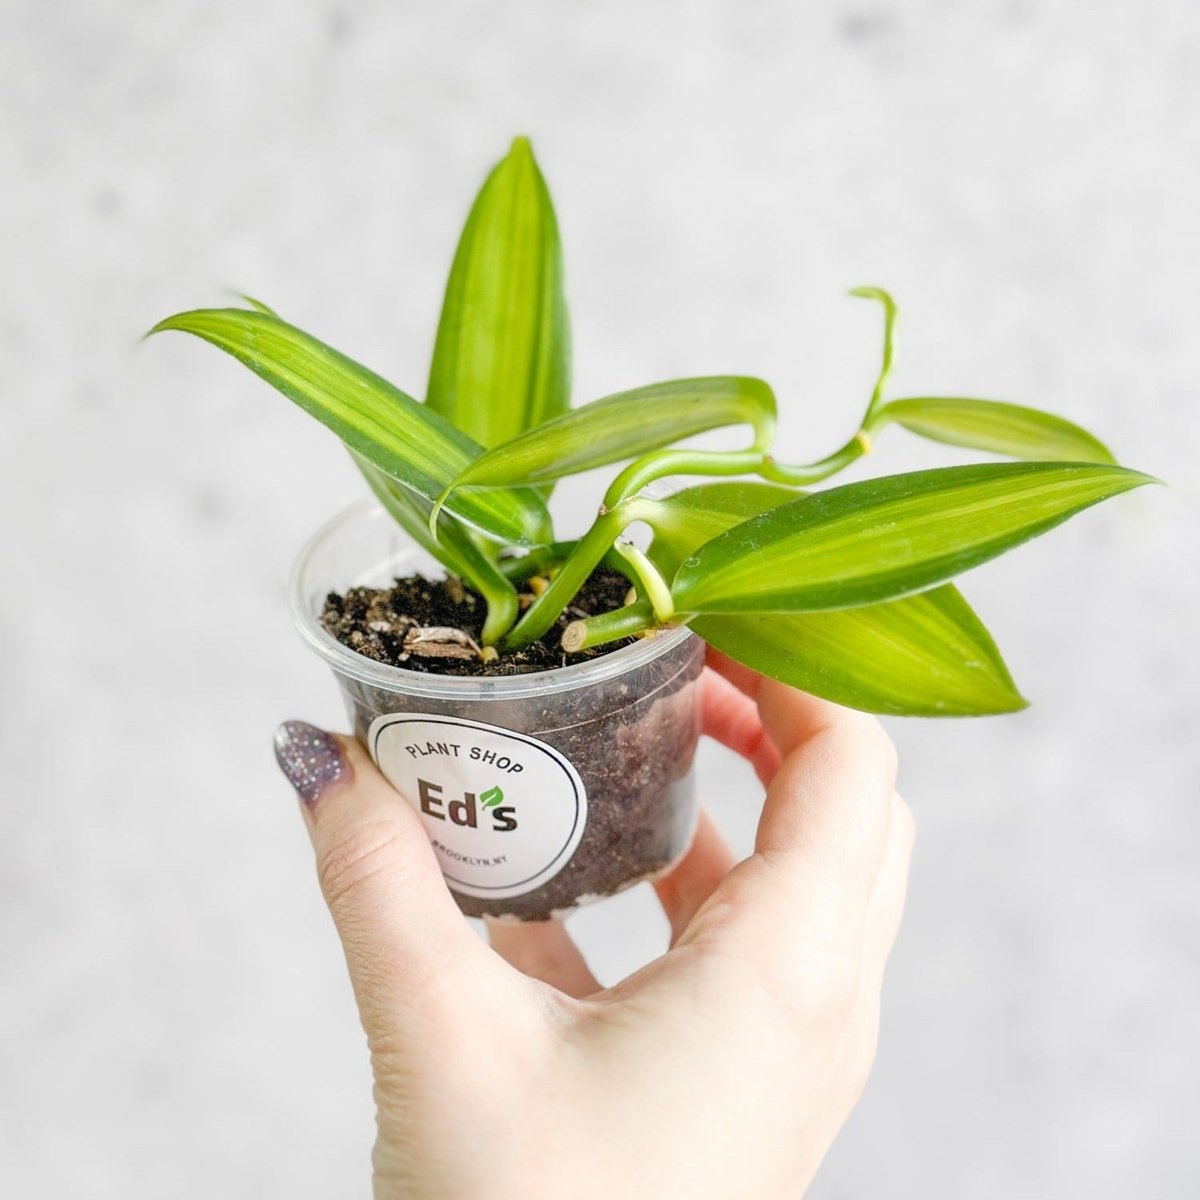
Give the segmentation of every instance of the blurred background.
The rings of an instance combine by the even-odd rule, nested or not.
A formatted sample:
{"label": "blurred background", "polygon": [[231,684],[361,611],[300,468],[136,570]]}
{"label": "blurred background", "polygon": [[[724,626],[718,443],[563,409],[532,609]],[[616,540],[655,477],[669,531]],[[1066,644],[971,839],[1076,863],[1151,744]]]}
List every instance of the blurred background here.
{"label": "blurred background", "polygon": [[[1088,425],[1131,463],[1171,482],[1101,507],[964,581],[1034,707],[1018,716],[979,722],[893,722],[905,791],[921,829],[908,917],[886,990],[882,1049],[870,1088],[811,1191],[812,1197],[1185,1197],[1200,1191],[1200,957],[1198,639],[1200,504],[1193,461],[1200,446],[1200,8],[1191,0],[756,3],[401,3],[7,0],[0,7],[0,483],[5,553],[0,610],[0,1192],[11,1196],[156,1198],[368,1195],[372,1112],[365,1048],[294,800],[272,761],[270,733],[285,716],[345,727],[333,679],[292,633],[282,599],[286,570],[308,532],[364,489],[332,437],[233,362],[185,338],[137,341],[157,318],[246,290],[416,394],[423,389],[445,273],[470,196],[516,132],[531,135],[560,211],[574,319],[577,402],[660,377],[732,371],[764,375],[781,397],[783,457],[819,457],[853,430],[878,366],[880,312],[844,292],[862,282],[892,288],[903,310],[893,394],[967,394],[1035,403]],[[645,886],[570,922],[604,981],[661,952],[667,927]],[[749,770],[712,745],[701,757],[703,792],[735,845],[748,848],[760,798]],[[858,474],[959,461],[895,429]],[[596,481],[557,502],[563,520],[581,520],[599,495]]]}

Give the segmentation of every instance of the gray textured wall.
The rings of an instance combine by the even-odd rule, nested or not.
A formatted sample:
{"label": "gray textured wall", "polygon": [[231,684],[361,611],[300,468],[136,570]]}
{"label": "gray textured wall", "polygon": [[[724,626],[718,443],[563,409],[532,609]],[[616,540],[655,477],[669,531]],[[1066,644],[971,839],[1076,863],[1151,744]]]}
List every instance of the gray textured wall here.
{"label": "gray textured wall", "polygon": [[[341,722],[334,684],[293,637],[280,597],[288,561],[310,528],[362,489],[330,437],[219,355],[182,339],[135,343],[157,317],[243,287],[410,388],[421,389],[447,260],[471,191],[515,131],[532,133],[562,214],[576,327],[578,398],[669,375],[738,369],[767,376],[783,399],[783,451],[819,455],[851,430],[877,362],[878,313],[842,293],[861,281],[892,287],[906,321],[894,391],[963,391],[1040,403],[1084,422],[1174,487],[1120,499],[967,581],[1034,707],[1022,716],[980,723],[896,723],[905,789],[922,829],[909,917],[888,986],[883,1045],[873,1084],[812,1192],[815,1197],[1185,1197],[1200,1189],[1195,1131],[1200,1118],[1197,645],[1200,254],[1200,8],[1192,1],[813,3],[171,3],[5,0],[0,6],[0,477],[5,553],[0,610],[0,1193],[40,1197],[365,1196],[371,1125],[366,1063],[336,944],[316,893],[303,829],[269,752],[270,731],[283,716]],[[572,922],[605,979],[659,950],[664,922],[639,891]],[[706,748],[705,791],[733,839],[746,846],[758,803],[747,770]],[[869,466],[883,470],[954,459],[895,432]]]}

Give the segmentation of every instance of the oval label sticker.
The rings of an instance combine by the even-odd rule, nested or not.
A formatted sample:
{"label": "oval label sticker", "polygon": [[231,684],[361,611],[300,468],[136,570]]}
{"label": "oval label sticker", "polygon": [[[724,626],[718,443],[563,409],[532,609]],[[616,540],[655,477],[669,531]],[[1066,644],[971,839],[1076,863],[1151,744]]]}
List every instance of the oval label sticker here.
{"label": "oval label sticker", "polygon": [[452,890],[475,897],[514,897],[534,890],[558,874],[577,849],[586,823],[587,801],[585,788],[572,764],[554,748],[529,736],[454,717],[398,713],[379,716],[368,729],[368,751],[387,779],[418,812]]}

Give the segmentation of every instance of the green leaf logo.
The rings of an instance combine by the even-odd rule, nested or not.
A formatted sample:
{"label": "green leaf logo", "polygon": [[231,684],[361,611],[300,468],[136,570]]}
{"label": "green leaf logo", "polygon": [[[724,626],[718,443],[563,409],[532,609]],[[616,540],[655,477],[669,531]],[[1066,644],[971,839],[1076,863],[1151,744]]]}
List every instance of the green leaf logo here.
{"label": "green leaf logo", "polygon": [[480,795],[479,799],[484,808],[497,806],[502,803],[504,796],[503,792],[499,786],[492,786]]}

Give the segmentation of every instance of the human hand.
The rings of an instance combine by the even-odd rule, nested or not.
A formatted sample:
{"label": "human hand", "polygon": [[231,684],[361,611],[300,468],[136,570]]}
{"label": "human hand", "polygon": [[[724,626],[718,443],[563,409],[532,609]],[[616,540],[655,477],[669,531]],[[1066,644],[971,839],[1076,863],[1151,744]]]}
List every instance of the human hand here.
{"label": "human hand", "polygon": [[489,924],[490,950],[474,935],[450,896],[416,813],[384,780],[356,741],[289,722],[276,735],[280,763],[300,792],[323,891],[341,938],[372,1059],[377,1107],[374,1184],[376,1200],[413,1197],[482,1200],[647,1196],[656,1200],[800,1197],[860,1094],[875,1054],[882,974],[900,922],[913,838],[912,817],[894,790],[895,751],[876,720],[803,695],[710,652],[703,693],[705,732],[750,760],[767,790],[753,855],[737,864],[705,814],[689,854],[655,887],[672,928],[669,952],[609,989],[601,989],[561,924]]}

